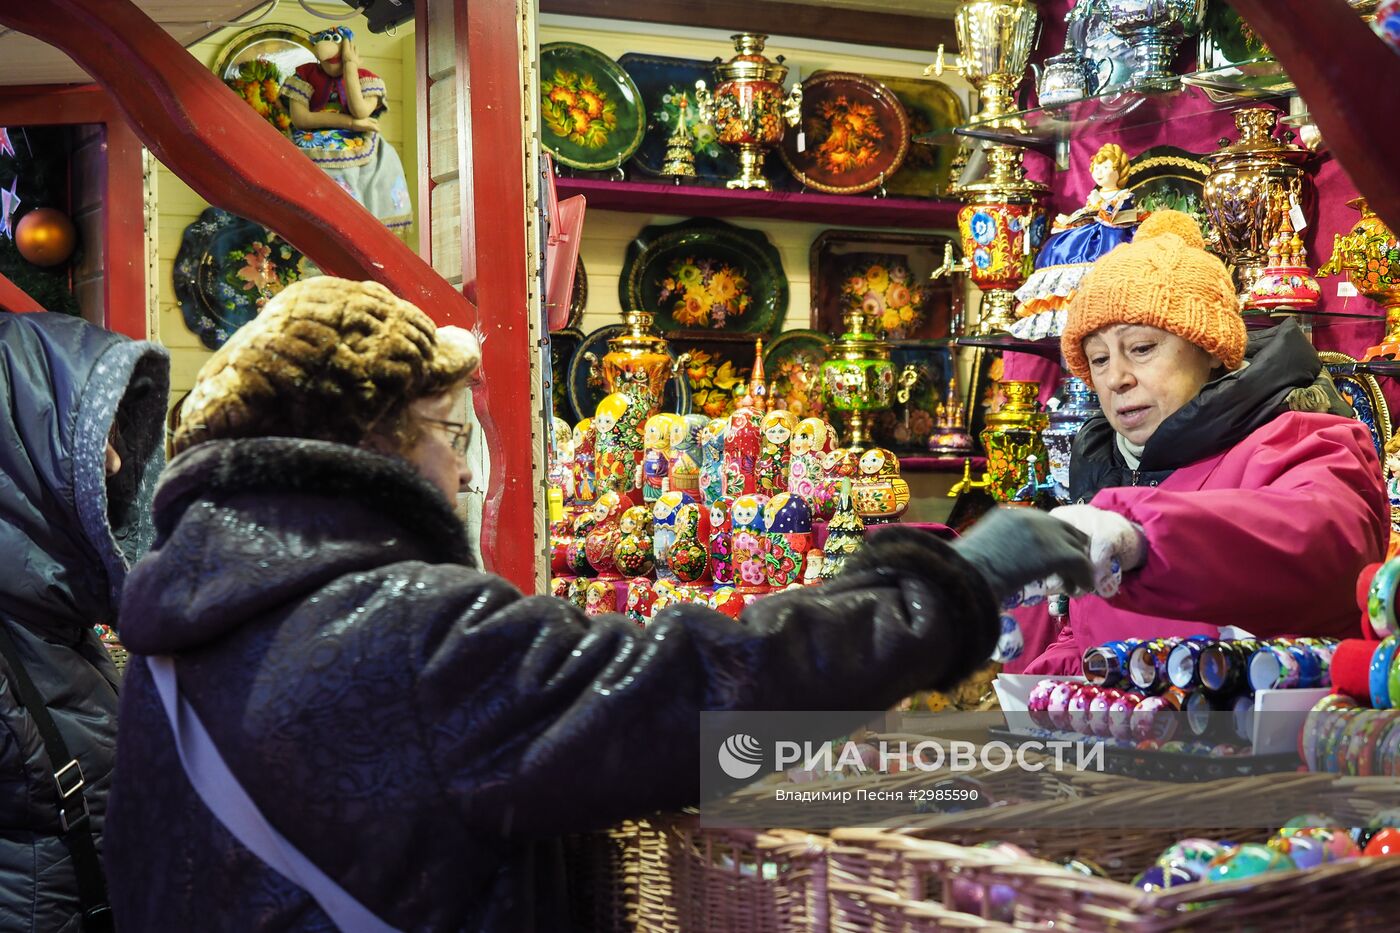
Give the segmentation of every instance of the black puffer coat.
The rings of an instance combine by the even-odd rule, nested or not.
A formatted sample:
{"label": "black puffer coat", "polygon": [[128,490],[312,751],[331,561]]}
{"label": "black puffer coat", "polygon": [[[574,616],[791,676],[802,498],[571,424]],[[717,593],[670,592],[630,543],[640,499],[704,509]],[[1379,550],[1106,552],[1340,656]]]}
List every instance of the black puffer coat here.
{"label": "black puffer coat", "polygon": [[[699,606],[669,607],[644,631],[616,615],[591,618],[550,597],[524,597],[498,577],[472,570],[460,525],[438,492],[399,461],[329,443],[268,438],[198,445],[173,461],[156,496],[156,547],[131,575],[125,596],[125,642],[132,651],[175,656],[180,686],[239,780],[275,828],[368,908],[401,930],[567,931],[558,834],[606,827],[620,818],[693,803],[699,795],[699,711],[719,709],[883,709],[916,689],[950,685],[988,658],[997,634],[997,604],[982,579],[953,549],[922,532],[893,530],[878,537],[841,577],[818,590],[775,595],[748,609],[741,625]],[[311,931],[331,928],[309,897],[263,865],[217,824],[185,778],[147,668],[133,659],[122,696],[123,730],[109,828],[108,865],[119,926],[129,930]]]}
{"label": "black puffer coat", "polygon": [[[116,621],[117,598],[128,566],[151,543],[150,501],[162,463],[161,441],[169,368],[165,350],[117,336],[65,315],[0,313],[0,620],[16,642],[25,667],[44,699],[68,749],[80,761],[93,830],[100,844],[116,741],[117,674],[91,626]],[[7,931],[76,931],[80,922],[76,880],[61,833],[54,770],[33,721],[16,696],[10,667],[0,658],[0,929]],[[123,470],[109,483],[104,474],[104,452],[115,416],[124,429],[116,444],[124,459]]]}

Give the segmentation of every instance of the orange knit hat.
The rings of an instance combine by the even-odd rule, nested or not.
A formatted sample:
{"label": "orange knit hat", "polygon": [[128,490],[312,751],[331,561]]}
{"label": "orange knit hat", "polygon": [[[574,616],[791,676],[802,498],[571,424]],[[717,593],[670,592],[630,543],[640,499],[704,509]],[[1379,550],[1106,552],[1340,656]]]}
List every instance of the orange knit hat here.
{"label": "orange knit hat", "polygon": [[1219,258],[1207,253],[1199,225],[1185,213],[1167,210],[1152,213],[1138,228],[1133,242],[1119,246],[1097,261],[1081,283],[1069,307],[1060,348],[1073,375],[1089,380],[1089,365],[1082,346],[1085,338],[1101,329],[1118,324],[1146,325],[1169,331],[1198,346],[1233,370],[1243,361],[1247,338],[1232,278]]}

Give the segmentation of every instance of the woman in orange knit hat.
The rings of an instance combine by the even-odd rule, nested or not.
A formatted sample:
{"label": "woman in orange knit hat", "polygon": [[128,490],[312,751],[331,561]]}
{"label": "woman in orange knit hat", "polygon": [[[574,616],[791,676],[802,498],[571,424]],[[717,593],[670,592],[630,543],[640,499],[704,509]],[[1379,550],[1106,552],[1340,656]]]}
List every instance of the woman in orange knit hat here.
{"label": "woman in orange knit hat", "polygon": [[[1071,303],[1061,346],[1070,371],[1094,385],[1103,410],[1078,433],[1069,469],[1072,504],[1051,513],[1089,535],[1102,595],[1073,600],[1067,624],[1056,634],[1043,610],[1021,619],[1028,649],[1019,667],[1030,673],[1078,673],[1084,649],[1118,639],[1217,634],[1220,626],[1234,625],[1259,636],[1351,634],[1356,623],[1355,582],[1364,565],[1382,559],[1387,533],[1387,501],[1378,459],[1368,432],[1337,392],[1306,336],[1294,320],[1247,336],[1231,277],[1220,260],[1206,252],[1198,224],[1181,212],[1161,211],[1144,220],[1133,242],[1119,247],[1097,262]],[[1109,567],[1115,560],[1122,571],[1121,589]]]}

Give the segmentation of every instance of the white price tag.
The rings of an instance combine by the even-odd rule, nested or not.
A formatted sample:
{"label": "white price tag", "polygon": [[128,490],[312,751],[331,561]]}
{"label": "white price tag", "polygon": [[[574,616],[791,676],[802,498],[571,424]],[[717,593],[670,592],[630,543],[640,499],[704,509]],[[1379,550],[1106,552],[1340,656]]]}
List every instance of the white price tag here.
{"label": "white price tag", "polygon": [[1355,286],[1350,282],[1344,281],[1338,283],[1337,290],[1338,297],[1357,297],[1359,293]]}
{"label": "white price tag", "polygon": [[1027,228],[1023,236],[1023,249],[1024,255],[1029,256],[1032,254],[1032,243],[1029,228]]}
{"label": "white price tag", "polygon": [[796,149],[798,153],[803,153],[806,149],[805,131],[799,129],[796,139]]}
{"label": "white price tag", "polygon": [[1307,226],[1302,207],[1297,198],[1293,195],[1292,200],[1292,205],[1289,216],[1295,232],[1301,233]]}

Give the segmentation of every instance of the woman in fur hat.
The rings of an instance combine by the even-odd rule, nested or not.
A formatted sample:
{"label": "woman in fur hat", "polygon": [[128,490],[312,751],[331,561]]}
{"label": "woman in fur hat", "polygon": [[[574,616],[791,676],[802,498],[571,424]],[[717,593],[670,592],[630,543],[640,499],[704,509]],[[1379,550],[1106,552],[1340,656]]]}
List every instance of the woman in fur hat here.
{"label": "woman in fur hat", "polygon": [[188,400],[156,502],[157,542],[127,584],[125,642],[136,653],[125,689],[109,860],[118,922],[130,930],[306,930],[351,929],[567,931],[560,835],[698,801],[700,712],[733,709],[884,709],[917,689],[947,687],[987,660],[999,633],[998,596],[1053,572],[1082,587],[1090,583],[1085,537],[1044,514],[1000,513],[954,548],[914,529],[886,532],[822,589],[774,595],[746,609],[740,624],[703,606],[679,605],[660,611],[644,631],[617,614],[589,618],[562,600],[523,596],[504,580],[476,570],[450,499],[467,478],[459,395],[479,362],[475,342],[438,331],[427,316],[378,285],[323,277],[292,284],[210,359]]}

